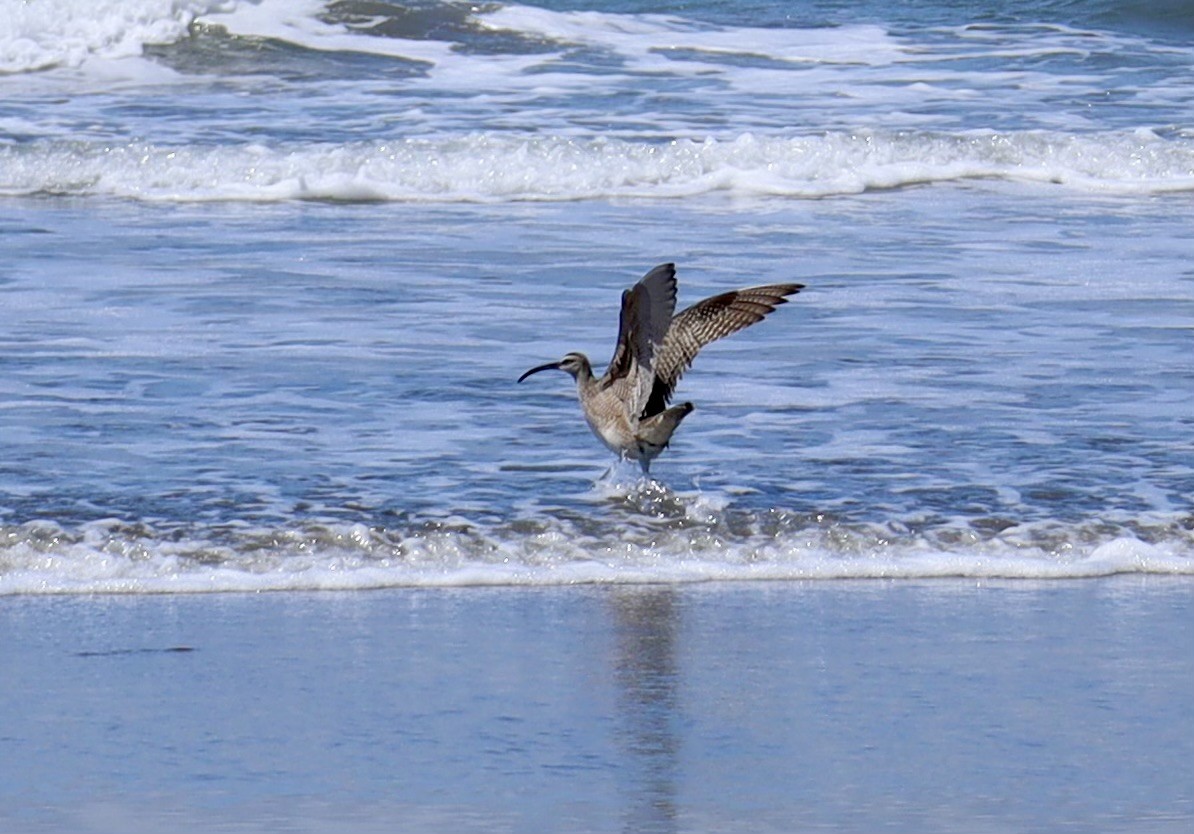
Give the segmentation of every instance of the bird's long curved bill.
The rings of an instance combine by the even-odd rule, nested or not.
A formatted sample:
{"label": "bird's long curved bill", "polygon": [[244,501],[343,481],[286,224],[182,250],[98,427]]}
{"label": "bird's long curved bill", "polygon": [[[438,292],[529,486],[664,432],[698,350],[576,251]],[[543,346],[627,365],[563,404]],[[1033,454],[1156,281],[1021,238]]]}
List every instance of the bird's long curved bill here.
{"label": "bird's long curved bill", "polygon": [[521,375],[518,380],[519,383],[531,376],[542,371],[554,369],[559,371],[560,367],[560,362],[551,362],[530,369]]}

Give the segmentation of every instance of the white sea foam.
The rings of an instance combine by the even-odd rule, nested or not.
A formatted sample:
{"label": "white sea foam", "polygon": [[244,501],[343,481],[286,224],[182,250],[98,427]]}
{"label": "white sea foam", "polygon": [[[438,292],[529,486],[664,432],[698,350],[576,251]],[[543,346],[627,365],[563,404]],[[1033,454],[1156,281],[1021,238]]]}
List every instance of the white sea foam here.
{"label": "white sea foam", "polygon": [[1194,575],[1194,542],[1179,520],[1152,525],[1147,542],[1125,529],[1111,534],[1049,522],[1020,525],[992,534],[961,524],[916,534],[898,525],[845,525],[822,518],[788,519],[783,530],[769,528],[775,514],[738,522],[747,532],[730,533],[717,502],[646,491],[629,499],[651,511],[670,504],[688,506],[678,520],[629,528],[613,523],[603,534],[590,520],[579,525],[559,519],[526,520],[493,528],[477,527],[462,519],[399,529],[343,523],[307,523],[280,529],[241,525],[189,534],[105,520],[70,529],[39,521],[0,530],[0,594],[255,592],[275,590],[357,590],[393,587],[425,587],[669,583],[720,581],[967,578],[1080,579],[1127,574]]}
{"label": "white sea foam", "polygon": [[196,16],[232,7],[232,0],[89,0],[38,0],[34,2],[4,0],[0,5],[0,74],[26,72],[62,66],[77,67],[90,60],[139,57],[145,45],[171,43],[184,36]]}
{"label": "white sea foam", "polygon": [[813,198],[930,183],[984,178],[1061,185],[1081,191],[1152,195],[1194,189],[1194,141],[1185,138],[1163,139],[1144,132],[1076,135],[1035,132],[961,134],[853,132],[790,137],[742,136],[729,140],[650,142],[477,134],[447,139],[335,145],[174,147],[152,145],[46,142],[0,148],[0,193],[7,195],[49,194],[110,196],[162,202],[319,200],[429,202],[567,201],[614,198],[675,198],[722,192],[735,196]]}
{"label": "white sea foam", "polygon": [[104,74],[109,62],[141,58],[146,46],[175,43],[189,35],[192,24],[219,27],[235,37],[258,40],[269,39],[311,50],[326,52],[356,52],[416,61],[447,68],[448,78],[459,74],[458,63],[471,72],[474,85],[482,65],[490,77],[503,68],[513,74],[541,61],[535,56],[491,55],[478,62],[456,54],[453,43],[428,39],[410,39],[372,36],[323,19],[328,3],[324,0],[98,0],[39,0],[35,3],[0,0],[0,74],[23,73],[60,67],[79,68],[86,65],[90,71]]}
{"label": "white sea foam", "polygon": [[114,60],[141,58],[145,46],[174,43],[188,36],[192,23],[219,27],[238,37],[275,40],[318,51],[360,52],[437,63],[451,58],[452,45],[431,40],[413,40],[372,37],[355,33],[348,27],[320,19],[328,4],[322,0],[146,0],[39,0],[33,3],[16,0],[0,0],[0,74],[28,72],[58,67],[96,66]]}
{"label": "white sea foam", "polygon": [[808,29],[791,29],[740,27],[724,29],[701,26],[679,17],[653,14],[627,15],[588,11],[561,12],[521,5],[507,5],[477,14],[478,21],[488,28],[510,30],[557,42],[603,48],[630,60],[637,69],[676,71],[677,53],[690,52],[709,55],[732,55],[795,63],[865,64],[870,65],[889,63],[906,54],[906,50],[881,27],[869,25]]}

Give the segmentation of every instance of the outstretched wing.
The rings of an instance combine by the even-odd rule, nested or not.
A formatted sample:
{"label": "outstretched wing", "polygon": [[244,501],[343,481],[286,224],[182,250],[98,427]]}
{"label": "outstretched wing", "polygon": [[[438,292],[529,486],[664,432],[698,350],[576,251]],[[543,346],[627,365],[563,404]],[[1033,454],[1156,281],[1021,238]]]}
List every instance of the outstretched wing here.
{"label": "outstretched wing", "polygon": [[642,416],[647,417],[664,410],[684,372],[690,367],[698,352],[706,345],[760,321],[804,287],[800,284],[775,284],[732,291],[700,301],[675,316],[655,357],[653,387]]}
{"label": "outstretched wing", "polygon": [[672,324],[676,298],[675,264],[667,263],[653,268],[633,287],[623,292],[618,336],[614,352],[603,380],[606,386],[618,385],[622,390],[620,397],[627,405],[631,415],[636,417],[645,407],[652,390],[657,355]]}

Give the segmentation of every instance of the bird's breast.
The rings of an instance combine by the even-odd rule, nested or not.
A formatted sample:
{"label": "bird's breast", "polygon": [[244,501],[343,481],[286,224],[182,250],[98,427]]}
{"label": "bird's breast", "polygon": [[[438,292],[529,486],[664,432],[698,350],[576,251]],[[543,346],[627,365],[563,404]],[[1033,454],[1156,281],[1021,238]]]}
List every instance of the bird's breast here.
{"label": "bird's breast", "polygon": [[624,404],[607,390],[587,399],[581,398],[586,421],[595,436],[608,448],[615,453],[623,456],[633,452],[635,448],[634,430],[626,413]]}

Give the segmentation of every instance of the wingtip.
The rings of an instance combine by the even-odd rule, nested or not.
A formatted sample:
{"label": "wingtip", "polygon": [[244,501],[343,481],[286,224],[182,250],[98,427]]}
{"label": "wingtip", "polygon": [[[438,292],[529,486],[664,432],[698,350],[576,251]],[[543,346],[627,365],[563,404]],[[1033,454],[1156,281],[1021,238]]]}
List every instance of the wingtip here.
{"label": "wingtip", "polygon": [[774,306],[788,303],[790,296],[795,295],[806,289],[806,285],[795,283],[788,283],[759,288],[772,291],[776,297],[773,303]]}
{"label": "wingtip", "polygon": [[669,280],[674,279],[676,274],[676,266],[674,262],[665,262],[657,265],[644,274],[638,283],[642,283],[661,276]]}

